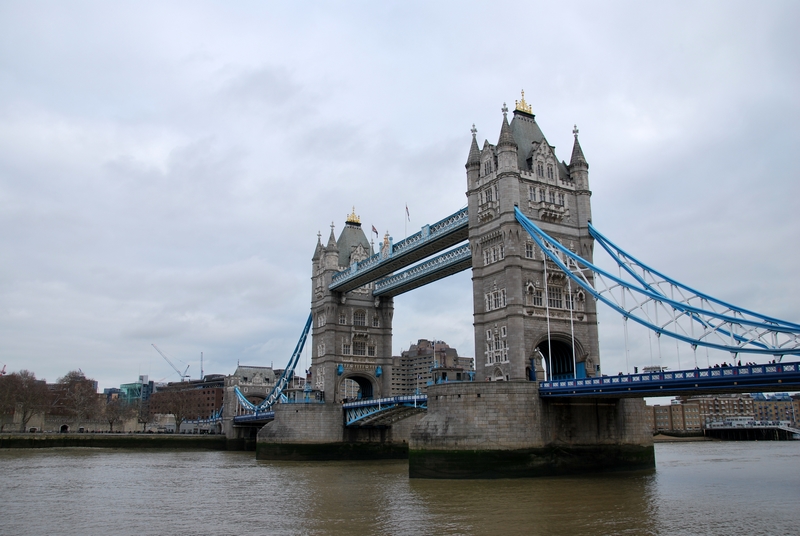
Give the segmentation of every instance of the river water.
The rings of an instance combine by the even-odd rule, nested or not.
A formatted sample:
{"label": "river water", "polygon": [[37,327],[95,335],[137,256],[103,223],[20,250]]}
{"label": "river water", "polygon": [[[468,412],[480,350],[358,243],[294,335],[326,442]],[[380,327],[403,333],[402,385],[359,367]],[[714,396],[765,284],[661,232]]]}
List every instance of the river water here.
{"label": "river water", "polygon": [[515,480],[469,481],[409,480],[407,462],[256,462],[253,452],[157,451],[72,448],[0,451],[0,535],[259,535],[263,534],[300,535],[463,535],[696,534],[800,534],[800,442],[704,442],[656,444],[657,470],[646,474],[619,474]]}

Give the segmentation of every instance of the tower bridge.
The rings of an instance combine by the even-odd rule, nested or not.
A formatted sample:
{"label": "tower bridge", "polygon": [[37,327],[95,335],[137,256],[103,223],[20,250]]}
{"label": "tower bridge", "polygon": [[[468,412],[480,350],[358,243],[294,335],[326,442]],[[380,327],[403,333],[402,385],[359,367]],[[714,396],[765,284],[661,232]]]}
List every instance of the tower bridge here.
{"label": "tower bridge", "polygon": [[[474,126],[466,164],[467,207],[394,244],[388,234],[374,252],[353,209],[338,237],[333,224],[326,244],[319,235],[312,259],[310,316],[287,371],[292,370],[310,332],[312,361],[304,399],[280,404],[281,386],[234,420],[266,423],[258,434],[258,458],[312,459],[363,456],[394,456],[407,451],[411,476],[457,478],[538,475],[618,469],[638,469],[654,467],[652,436],[646,426],[643,397],[693,393],[787,390],[800,387],[798,364],[782,360],[800,354],[800,326],[728,304],[668,278],[621,249],[592,226],[588,166],[575,129],[570,163],[559,161],[522,96],[509,123],[505,105],[498,143],[479,146]],[[476,355],[475,380],[430,385],[424,395],[409,397],[393,391],[391,341],[395,296],[468,268],[472,270],[473,320]],[[775,363],[713,369],[696,367],[692,370],[611,376],[602,375],[596,306],[599,301],[621,315],[627,333],[629,319],[660,337],[665,335],[690,346],[771,358]],[[616,276],[595,266],[593,258],[597,242],[619,268]],[[351,385],[358,385],[359,400],[345,400]]]}

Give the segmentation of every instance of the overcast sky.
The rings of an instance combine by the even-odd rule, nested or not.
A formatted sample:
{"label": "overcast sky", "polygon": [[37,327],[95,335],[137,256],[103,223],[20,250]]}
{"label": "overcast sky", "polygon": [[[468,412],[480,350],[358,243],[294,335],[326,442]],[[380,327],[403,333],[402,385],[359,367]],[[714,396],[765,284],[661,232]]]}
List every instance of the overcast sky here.
{"label": "overcast sky", "polygon": [[[319,230],[326,240],[333,220],[338,234],[353,205],[367,231],[373,226],[397,240],[466,206],[466,162],[474,122],[480,140],[498,141],[504,101],[512,108],[522,89],[557,157],[569,160],[575,123],[589,165],[595,226],[637,257],[687,284],[728,301],[787,320],[800,321],[798,174],[797,149],[800,144],[800,5],[796,2],[415,2],[4,2],[0,3],[0,363],[12,370],[28,369],[51,382],[78,367],[106,388],[135,380],[140,373],[167,382],[179,377],[151,346],[152,342],[198,377],[202,350],[206,373],[231,374],[237,364],[285,366],[309,312],[311,261]],[[462,355],[474,355],[470,274],[466,272],[395,299],[394,354],[420,338],[444,339]],[[601,314],[601,361],[606,372],[626,369],[621,319]],[[650,364],[647,334],[639,334],[630,357],[640,365]],[[676,369],[677,353],[672,342],[665,363]],[[403,220],[407,202],[412,222]],[[683,366],[692,352],[683,348]]]}

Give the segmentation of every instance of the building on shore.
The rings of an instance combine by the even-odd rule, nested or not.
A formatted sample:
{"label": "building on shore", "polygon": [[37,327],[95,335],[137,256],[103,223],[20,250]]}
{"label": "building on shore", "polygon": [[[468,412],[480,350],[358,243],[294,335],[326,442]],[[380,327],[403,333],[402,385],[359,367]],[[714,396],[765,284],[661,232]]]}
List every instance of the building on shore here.
{"label": "building on shore", "polygon": [[195,421],[181,426],[181,431],[207,429],[202,427],[200,421],[208,421],[216,417],[222,409],[224,394],[225,376],[220,374],[208,374],[203,379],[180,382],[171,382],[151,395],[149,401],[149,412],[153,421],[159,423],[165,423],[163,416],[179,413],[182,418],[188,421]]}
{"label": "building on shore", "polygon": [[648,417],[653,433],[669,432],[686,433],[699,433],[702,429],[702,423],[700,415],[700,408],[699,404],[693,403],[680,403],[682,402],[674,399],[670,405],[661,405],[647,406],[648,410]]}
{"label": "building on shore", "polygon": [[752,394],[722,394],[678,397],[668,405],[658,405],[648,406],[647,416],[653,433],[668,432],[697,432],[727,423],[754,423],[783,422],[794,428],[800,428],[800,395],[790,395],[786,393],[765,394],[761,393]]}
{"label": "building on shore", "polygon": [[467,381],[474,373],[474,358],[459,356],[456,349],[449,346],[446,342],[437,340],[419,339],[416,344],[411,344],[408,350],[403,351],[400,356],[393,357],[391,385],[392,396],[423,394],[427,393],[427,386],[431,384],[453,381]]}
{"label": "building on shore", "polygon": [[786,393],[765,394],[759,393],[752,395],[754,418],[757,421],[778,421],[789,422],[791,427],[798,428],[800,413],[800,395],[791,396]]}

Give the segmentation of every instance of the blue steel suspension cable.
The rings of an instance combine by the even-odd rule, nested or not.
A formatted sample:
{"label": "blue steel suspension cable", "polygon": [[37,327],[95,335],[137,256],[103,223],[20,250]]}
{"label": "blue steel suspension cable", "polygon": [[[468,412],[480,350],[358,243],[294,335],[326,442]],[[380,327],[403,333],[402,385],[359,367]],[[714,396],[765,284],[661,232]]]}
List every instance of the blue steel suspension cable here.
{"label": "blue steel suspension cable", "polygon": [[[760,321],[739,317],[734,317],[673,300],[646,285],[642,287],[636,286],[601,269],[563,246],[543,231],[526,217],[519,209],[515,208],[516,217],[518,221],[550,259],[569,277],[593,296],[621,314],[632,318],[638,323],[659,334],[663,333],[682,341],[726,351],[776,355],[791,354],[795,355],[800,354],[800,326],[761,315],[755,315]],[[581,265],[592,272],[612,282],[622,290],[641,297],[657,305],[667,305],[680,313],[680,317],[688,317],[695,321],[699,321],[707,330],[699,339],[678,333],[676,319],[662,326],[653,323],[636,315],[633,311],[642,307],[626,310],[597,290],[587,281],[579,277],[568,268],[561,259],[560,254],[577,266]],[[755,338],[744,337],[733,333],[732,328],[736,326],[765,330],[775,338],[776,334],[789,335],[791,346],[785,346],[766,343],[760,339],[764,334],[757,332]],[[728,336],[732,339],[730,344],[718,344],[703,338],[714,334]],[[731,326],[727,328],[712,324],[709,318]],[[663,328],[674,322],[676,327],[675,332]],[[733,308],[740,312],[745,310],[738,308]],[[713,300],[722,304],[721,300]]]}
{"label": "blue steel suspension cable", "polygon": [[312,323],[313,314],[309,314],[309,316],[289,362],[271,391],[261,403],[256,405],[248,401],[237,385],[234,389],[235,393],[240,404],[251,411],[259,412],[267,410],[273,406],[279,399],[282,392],[291,380],[303,349],[309,331]]}

